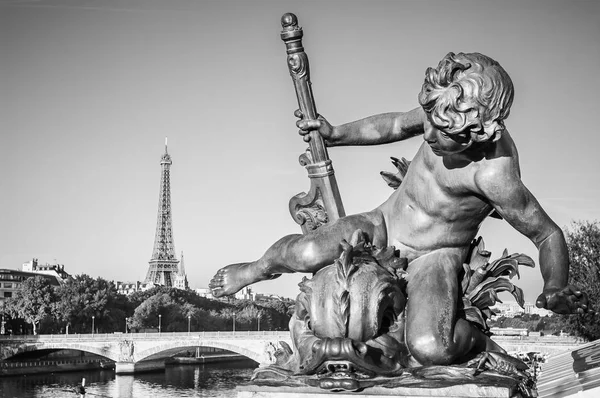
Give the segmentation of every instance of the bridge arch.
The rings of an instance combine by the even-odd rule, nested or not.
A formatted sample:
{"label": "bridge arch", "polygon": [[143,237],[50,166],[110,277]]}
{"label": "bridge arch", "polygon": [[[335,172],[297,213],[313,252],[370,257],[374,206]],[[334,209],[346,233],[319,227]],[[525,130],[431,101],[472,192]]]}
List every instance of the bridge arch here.
{"label": "bridge arch", "polygon": [[230,351],[244,356],[259,363],[263,360],[263,350],[251,349],[244,347],[239,344],[234,344],[229,341],[187,341],[167,341],[163,343],[135,353],[135,357],[136,361],[150,360],[155,358],[164,357],[160,354],[166,354],[171,352],[174,354],[185,348],[198,347],[206,347],[222,349]]}
{"label": "bridge arch", "polygon": [[55,343],[49,342],[37,342],[33,343],[26,343],[11,347],[3,347],[0,359],[4,360],[22,354],[37,351],[56,350],[75,350],[94,354],[116,361],[118,358],[118,354],[106,346],[99,346],[79,343],[75,342],[71,343],[59,342]]}

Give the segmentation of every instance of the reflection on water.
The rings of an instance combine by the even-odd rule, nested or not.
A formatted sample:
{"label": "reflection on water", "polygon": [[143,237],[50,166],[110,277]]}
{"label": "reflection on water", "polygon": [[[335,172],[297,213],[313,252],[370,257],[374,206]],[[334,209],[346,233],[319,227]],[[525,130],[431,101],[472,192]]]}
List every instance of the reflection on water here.
{"label": "reflection on water", "polygon": [[7,398],[53,398],[78,397],[71,389],[81,383],[82,377],[86,379],[86,398],[158,398],[203,397],[233,397],[237,395],[235,387],[249,381],[253,370],[257,366],[254,361],[241,361],[200,365],[182,365],[168,366],[165,371],[132,375],[115,376],[114,371],[107,370],[49,374],[0,378],[0,397]]}

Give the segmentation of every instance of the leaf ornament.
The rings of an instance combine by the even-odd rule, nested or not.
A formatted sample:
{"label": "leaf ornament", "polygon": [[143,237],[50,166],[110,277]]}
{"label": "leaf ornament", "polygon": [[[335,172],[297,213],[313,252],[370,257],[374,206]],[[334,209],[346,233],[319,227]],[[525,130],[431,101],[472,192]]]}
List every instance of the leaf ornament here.
{"label": "leaf ornament", "polygon": [[470,322],[474,323],[484,330],[488,329],[485,319],[482,314],[479,308],[472,306],[463,308],[465,319]]}
{"label": "leaf ornament", "polygon": [[506,255],[499,259],[491,263],[487,268],[491,276],[497,277],[495,276],[507,275],[511,279],[516,275],[520,280],[520,276],[518,266],[521,265],[533,268],[535,266],[535,262],[529,256],[522,254],[515,253],[510,255]]}
{"label": "leaf ornament", "polygon": [[[334,301],[336,305],[334,307],[334,319],[338,329],[339,335],[344,337],[348,337],[348,329],[350,313],[350,297],[349,286],[350,278],[358,268],[353,262],[354,254],[352,245],[344,240],[341,243],[343,251],[339,259],[335,260],[336,270],[336,274],[337,294],[334,295]],[[352,236],[351,241],[362,247],[364,244],[364,240],[360,240],[361,231],[357,230]]]}
{"label": "leaf ornament", "polygon": [[396,167],[397,173],[393,173],[384,171],[380,172],[380,174],[388,186],[395,190],[400,186],[408,170],[409,166],[411,162],[404,158],[404,157],[400,160],[394,157],[391,157],[392,164]]}
{"label": "leaf ornament", "polygon": [[[476,287],[467,297],[470,300],[472,304],[480,308],[492,306],[498,301],[497,293],[503,291],[508,291],[513,295],[522,308],[524,305],[524,301],[522,289],[518,288],[507,279],[503,277],[490,277]],[[493,294],[487,292],[493,292]]]}
{"label": "leaf ornament", "polygon": [[472,246],[471,252],[468,263],[471,269],[474,270],[484,266],[488,263],[491,256],[491,252],[485,250],[485,245],[482,237],[478,237],[477,239],[473,241]]}

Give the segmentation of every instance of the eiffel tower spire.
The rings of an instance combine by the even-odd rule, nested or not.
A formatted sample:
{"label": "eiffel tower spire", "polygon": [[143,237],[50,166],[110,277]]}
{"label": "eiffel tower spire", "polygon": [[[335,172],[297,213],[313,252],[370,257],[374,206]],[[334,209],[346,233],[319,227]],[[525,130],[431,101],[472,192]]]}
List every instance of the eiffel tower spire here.
{"label": "eiffel tower spire", "polygon": [[161,176],[157,222],[156,232],[154,246],[145,282],[150,282],[168,287],[172,287],[178,273],[178,268],[179,260],[176,259],[173,235],[170,187],[170,169],[172,161],[167,149],[167,138],[165,138],[165,152],[161,158]]}

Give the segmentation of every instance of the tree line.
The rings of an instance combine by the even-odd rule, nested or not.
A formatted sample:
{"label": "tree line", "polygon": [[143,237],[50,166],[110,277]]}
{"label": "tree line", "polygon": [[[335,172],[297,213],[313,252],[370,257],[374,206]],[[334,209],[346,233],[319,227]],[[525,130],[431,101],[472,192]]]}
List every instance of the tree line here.
{"label": "tree line", "polygon": [[97,333],[154,331],[171,332],[203,331],[246,330],[286,330],[295,302],[289,299],[267,299],[255,302],[244,300],[213,300],[200,296],[193,291],[162,287],[156,287],[126,296],[118,293],[115,284],[100,277],[95,278],[82,274],[68,279],[64,284],[57,286],[51,284],[47,278],[39,277],[29,278],[22,283],[22,288],[4,302],[5,333],[26,334],[91,333],[93,329]]}

